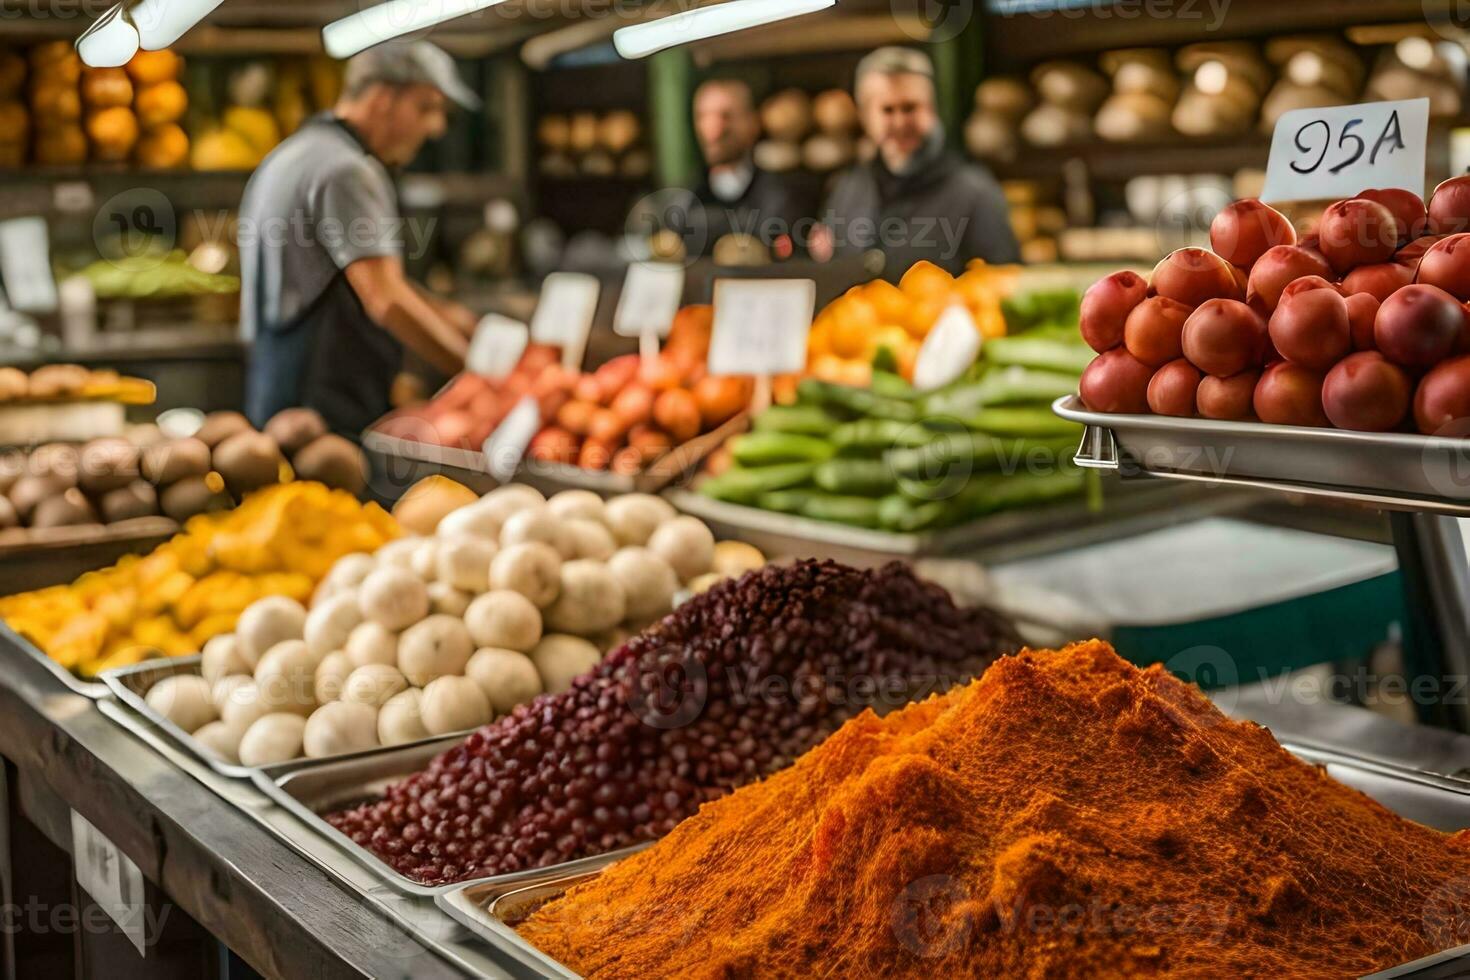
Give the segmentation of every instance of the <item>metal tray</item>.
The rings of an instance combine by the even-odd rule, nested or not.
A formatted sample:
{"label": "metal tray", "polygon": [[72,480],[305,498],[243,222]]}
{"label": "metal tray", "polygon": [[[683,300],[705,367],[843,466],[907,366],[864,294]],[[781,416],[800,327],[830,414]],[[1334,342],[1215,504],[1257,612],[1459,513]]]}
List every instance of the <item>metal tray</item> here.
{"label": "metal tray", "polygon": [[321,760],[300,759],[261,767],[253,767],[225,762],[207,751],[200,743],[146,703],[146,694],[153,686],[165,678],[182,674],[201,675],[202,654],[185,657],[159,659],[105,672],[101,678],[107,689],[123,703],[169,737],[182,749],[215,772],[226,777],[251,780],[258,774],[269,778],[293,773],[306,763],[320,763],[371,758],[400,749],[427,746],[435,749],[435,753],[467,735],[468,731],[439,736],[385,749],[381,747]]}
{"label": "metal tray", "polygon": [[[548,495],[570,489],[590,490],[606,496],[634,493],[657,493],[696,468],[711,452],[749,427],[749,416],[744,412],[720,426],[673,449],[640,473],[630,475],[584,469],[575,465],[525,460],[515,474],[514,482],[526,484]],[[489,473],[484,453],[406,440],[370,429],[363,434],[362,445],[371,462],[373,491],[388,500],[395,500],[419,479],[436,474],[447,476],[482,494],[500,485]]]}
{"label": "metal tray", "polygon": [[[446,913],[497,950],[544,977],[572,980],[580,976],[521,937],[513,925],[531,910],[580,883],[593,878],[620,856],[609,855],[598,863],[520,888],[492,882],[476,882],[453,886],[435,897],[436,904]],[[1331,777],[1368,795],[1401,816],[1446,832],[1470,828],[1470,782],[1405,769],[1358,758],[1335,750],[1308,745],[1283,743],[1283,747],[1305,761],[1324,766]],[[1470,972],[1470,946],[1465,946],[1373,974],[1368,980],[1397,980],[1462,977]]]}
{"label": "metal tray", "polygon": [[0,620],[0,653],[0,657],[7,656],[24,658],[37,662],[75,694],[95,700],[109,697],[109,690],[105,684],[80,678],[51,658],[47,654]]}
{"label": "metal tray", "polygon": [[1225,493],[1147,481],[1105,484],[1103,508],[1094,512],[1083,497],[1046,505],[1000,512],[965,525],[921,534],[902,534],[848,526],[717,500],[688,489],[672,488],[662,494],[679,510],[702,520],[718,538],[749,542],[769,557],[828,557],[859,566],[877,566],[893,560],[968,557],[999,563],[1130,537],[1189,519],[1235,512],[1261,502],[1262,495],[1248,491]]}
{"label": "metal tray", "polygon": [[271,773],[257,772],[251,777],[262,792],[394,889],[409,895],[430,897],[470,884],[492,884],[503,887],[523,885],[599,866],[648,846],[637,845],[604,855],[462,883],[431,886],[412,881],[330,824],[322,814],[381,797],[388,785],[423,770],[432,759],[455,744],[464,736],[450,736],[436,741],[333,760],[298,760],[275,768]]}
{"label": "metal tray", "polygon": [[1103,414],[1088,411],[1076,395],[1058,398],[1052,408],[1059,417],[1087,426],[1075,462],[1089,468],[1145,473],[1162,477],[1292,493],[1315,499],[1345,500],[1388,510],[1424,511],[1470,517],[1470,440],[1392,433],[1364,433],[1345,430],[1139,415]]}

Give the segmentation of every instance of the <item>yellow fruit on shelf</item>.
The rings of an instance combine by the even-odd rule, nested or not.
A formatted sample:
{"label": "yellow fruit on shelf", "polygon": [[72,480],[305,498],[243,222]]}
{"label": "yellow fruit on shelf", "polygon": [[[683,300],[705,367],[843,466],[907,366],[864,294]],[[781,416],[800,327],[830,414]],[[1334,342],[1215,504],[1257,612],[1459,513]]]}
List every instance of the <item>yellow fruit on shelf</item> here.
{"label": "yellow fruit on shelf", "polygon": [[178,122],[184,115],[188,105],[187,92],[179,82],[169,79],[145,86],[138,91],[134,104],[134,108],[142,125],[147,129]]}
{"label": "yellow fruit on shelf", "polygon": [[208,132],[194,141],[190,156],[192,169],[204,171],[252,170],[260,161],[260,156],[242,136],[232,130],[216,129]]}
{"label": "yellow fruit on shelf", "polygon": [[88,151],[88,145],[86,137],[81,127],[74,123],[60,128],[44,130],[38,133],[34,148],[34,156],[37,163],[45,165],[74,165],[86,162]]}
{"label": "yellow fruit on shelf", "polygon": [[135,83],[141,86],[149,86],[176,79],[180,72],[181,58],[169,49],[153,51],[139,50],[124,67]]}
{"label": "yellow fruit on shelf", "polygon": [[236,105],[226,109],[221,118],[222,126],[227,130],[237,133],[252,147],[258,158],[262,158],[280,142],[280,130],[274,115],[265,109]]}
{"label": "yellow fruit on shelf", "polygon": [[92,155],[95,159],[108,162],[114,162],[127,159],[138,139],[139,129],[137,118],[129,108],[113,107],[96,111],[87,116],[86,132],[91,144]]}
{"label": "yellow fruit on shelf", "polygon": [[189,140],[182,128],[175,123],[167,123],[144,133],[135,151],[135,160],[139,166],[152,169],[175,169],[187,164],[189,156]]}

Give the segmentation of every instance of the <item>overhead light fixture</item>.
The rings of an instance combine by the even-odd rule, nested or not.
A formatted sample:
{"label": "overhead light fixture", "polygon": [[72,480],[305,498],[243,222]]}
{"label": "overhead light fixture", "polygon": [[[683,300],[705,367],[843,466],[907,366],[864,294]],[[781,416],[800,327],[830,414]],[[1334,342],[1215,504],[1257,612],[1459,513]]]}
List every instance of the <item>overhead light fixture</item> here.
{"label": "overhead light fixture", "polygon": [[325,25],[322,31],[323,43],[327,54],[335,58],[344,59],[376,45],[405,35],[414,33],[504,2],[506,0],[389,0]]}
{"label": "overhead light fixture", "polygon": [[619,54],[627,60],[642,58],[672,47],[752,28],[812,13],[835,6],[837,0],[729,0],[717,6],[700,8],[620,29],[614,33],[614,44]]}
{"label": "overhead light fixture", "polygon": [[90,67],[117,67],[126,63],[139,50],[156,51],[169,47],[218,6],[222,0],[142,0],[134,5],[118,4],[99,17],[77,41],[75,46],[80,59]]}

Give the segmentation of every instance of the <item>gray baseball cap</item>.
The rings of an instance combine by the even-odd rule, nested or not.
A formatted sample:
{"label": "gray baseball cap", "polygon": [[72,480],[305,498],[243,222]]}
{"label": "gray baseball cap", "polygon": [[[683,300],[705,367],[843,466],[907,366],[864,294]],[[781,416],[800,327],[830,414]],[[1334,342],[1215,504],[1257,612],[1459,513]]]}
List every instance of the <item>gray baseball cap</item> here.
{"label": "gray baseball cap", "polygon": [[476,110],[482,105],[482,100],[462,79],[452,58],[440,48],[426,41],[398,41],[385,42],[356,54],[347,61],[344,79],[344,91],[355,94],[374,82],[395,85],[428,84],[438,89],[448,98],[465,109]]}

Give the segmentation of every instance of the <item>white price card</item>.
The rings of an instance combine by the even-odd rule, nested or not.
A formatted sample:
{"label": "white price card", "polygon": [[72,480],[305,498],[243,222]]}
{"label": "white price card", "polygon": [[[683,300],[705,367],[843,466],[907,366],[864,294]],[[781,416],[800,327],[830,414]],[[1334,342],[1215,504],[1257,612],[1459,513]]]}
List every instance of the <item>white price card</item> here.
{"label": "white price card", "polygon": [[815,311],[815,282],[808,279],[723,279],[716,282],[714,290],[714,324],[708,360],[708,372],[715,375],[748,375],[769,376],[799,372],[806,366],[807,340]]}
{"label": "white price card", "polygon": [[685,268],[681,265],[664,262],[635,262],[629,265],[614,319],[614,331],[621,336],[642,336],[650,333],[662,338],[668,335],[682,299],[685,281]]}
{"label": "white price card", "polygon": [[116,924],[141,955],[146,955],[148,917],[143,877],[139,868],[106,836],[77,812],[71,811],[72,851],[77,883]]}
{"label": "white price card", "polygon": [[574,368],[579,367],[597,307],[601,283],[593,276],[581,273],[557,272],[546,276],[530,327],[531,341],[562,348],[564,366]]}
{"label": "white price card", "polygon": [[921,391],[930,391],[944,386],[958,379],[973,365],[981,350],[982,337],[969,310],[961,304],[952,304],[944,310],[922,344],[914,368],[914,387]]}
{"label": "white price card", "polygon": [[1351,198],[1368,188],[1400,188],[1422,196],[1425,189],[1425,166],[1430,100],[1421,98],[1289,111],[1278,119],[1273,134],[1265,185],[1260,197],[1266,203]]}
{"label": "white price card", "polygon": [[483,448],[488,473],[498,482],[502,484],[510,482],[518,469],[532,440],[541,427],[541,419],[539,406],[535,398],[528,396],[521,399],[486,441]]}
{"label": "white price card", "polygon": [[510,374],[520,361],[529,342],[529,332],[526,324],[492,312],[481,319],[471,340],[466,358],[466,368],[474,373],[493,380],[498,380]]}
{"label": "white price card", "polygon": [[49,313],[55,311],[58,301],[57,290],[50,263],[48,227],[43,217],[25,217],[0,222],[0,279],[4,284],[11,306],[17,311],[29,313]]}

